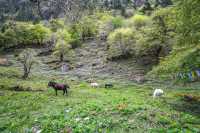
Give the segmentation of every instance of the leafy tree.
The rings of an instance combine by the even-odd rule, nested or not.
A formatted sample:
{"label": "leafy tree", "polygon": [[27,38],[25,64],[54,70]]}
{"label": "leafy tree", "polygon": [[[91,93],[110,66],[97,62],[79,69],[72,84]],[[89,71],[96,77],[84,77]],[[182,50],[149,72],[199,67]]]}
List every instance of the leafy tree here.
{"label": "leafy tree", "polygon": [[25,49],[19,56],[19,61],[22,63],[24,72],[23,77],[25,79],[27,79],[28,78],[30,73],[33,66],[36,62],[36,60],[34,56],[35,56],[35,54],[34,50],[30,49]]}
{"label": "leafy tree", "polygon": [[61,63],[64,59],[64,56],[67,55],[69,55],[72,51],[71,52],[71,47],[70,43],[72,40],[71,35],[68,31],[64,30],[59,30],[57,33],[57,39],[56,43],[55,50],[54,54],[59,56],[60,57],[60,61]]}
{"label": "leafy tree", "polygon": [[116,58],[127,57],[133,54],[134,50],[135,36],[135,32],[132,32],[134,31],[128,28],[119,28],[121,29],[117,29],[109,35],[108,40],[108,58],[112,59]]}
{"label": "leafy tree", "polygon": [[150,17],[145,15],[135,14],[134,16],[130,18],[125,20],[123,24],[124,27],[133,28],[134,28],[138,30],[142,28],[143,27],[148,26],[146,25],[151,25],[152,22]]}
{"label": "leafy tree", "polygon": [[42,25],[43,24],[38,24],[34,25],[30,23],[22,22],[15,22],[15,24],[13,25],[7,26],[7,23],[2,29],[2,36],[0,36],[0,39],[3,44],[1,44],[2,49],[3,48],[7,48],[18,45],[20,46],[25,45],[40,44],[45,44],[48,39],[49,41],[51,31],[47,28]]}
{"label": "leafy tree", "polygon": [[153,37],[153,40],[157,40],[159,42],[160,46],[165,47],[165,48],[168,47],[171,49],[172,45],[174,45],[175,41],[176,34],[175,31],[175,25],[176,21],[175,18],[175,14],[176,14],[173,8],[171,7],[165,7],[167,8],[162,8],[155,11],[154,12],[152,16],[152,20],[153,24],[151,26],[151,34],[148,35]]}
{"label": "leafy tree", "polygon": [[7,30],[3,33],[1,37],[3,37],[1,39],[4,44],[1,44],[4,46],[1,48],[7,48],[12,47],[17,45],[17,36],[14,30],[13,29],[9,29]]}
{"label": "leafy tree", "polygon": [[32,40],[38,44],[43,44],[45,40],[47,40],[49,38],[50,34],[50,30],[42,25],[43,24],[38,24],[34,25],[31,29],[30,27],[31,36],[31,40]]}
{"label": "leafy tree", "polygon": [[50,21],[50,29],[54,32],[55,32],[60,29],[62,29],[66,26],[64,26],[64,21],[59,19],[53,19],[51,20]]}
{"label": "leafy tree", "polygon": [[177,15],[176,18],[176,22],[177,32],[179,36],[178,39],[178,44],[183,46],[184,45],[195,45],[199,44],[199,40],[200,32],[199,33],[200,25],[200,5],[200,1],[198,0],[176,0],[176,11]]}

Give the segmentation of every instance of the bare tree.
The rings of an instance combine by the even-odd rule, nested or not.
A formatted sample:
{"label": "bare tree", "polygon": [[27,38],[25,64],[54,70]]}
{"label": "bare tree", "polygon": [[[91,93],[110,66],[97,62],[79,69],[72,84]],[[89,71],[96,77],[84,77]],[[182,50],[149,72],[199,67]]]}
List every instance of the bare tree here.
{"label": "bare tree", "polygon": [[23,66],[24,74],[23,73],[23,78],[26,79],[28,78],[30,73],[33,66],[36,62],[35,56],[34,58],[35,52],[31,49],[26,49],[20,54],[19,59]]}

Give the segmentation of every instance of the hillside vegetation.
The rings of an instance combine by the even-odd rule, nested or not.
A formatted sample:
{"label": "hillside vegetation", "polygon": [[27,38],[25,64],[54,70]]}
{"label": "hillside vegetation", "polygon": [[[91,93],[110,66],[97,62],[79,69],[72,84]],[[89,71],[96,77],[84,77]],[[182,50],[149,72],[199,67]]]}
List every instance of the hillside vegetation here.
{"label": "hillside vegetation", "polygon": [[[2,0],[0,3],[0,105],[0,132],[44,133],[55,132],[80,133],[109,132],[118,133],[168,132],[172,133],[181,132],[196,133],[200,132],[200,93],[199,89],[200,73],[200,5],[200,0],[85,0],[61,0],[57,1],[53,0]],[[58,83],[57,87],[62,90],[68,89],[68,94],[62,97],[60,90],[57,97],[51,86],[56,90],[56,87],[48,82],[50,81]],[[160,89],[165,92],[153,98],[154,89]]]}

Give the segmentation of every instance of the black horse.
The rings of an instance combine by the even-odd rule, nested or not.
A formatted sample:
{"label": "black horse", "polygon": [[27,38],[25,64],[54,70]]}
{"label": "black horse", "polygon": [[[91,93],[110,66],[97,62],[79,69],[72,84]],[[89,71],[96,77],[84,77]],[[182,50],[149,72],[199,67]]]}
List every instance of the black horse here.
{"label": "black horse", "polygon": [[53,88],[55,91],[57,96],[57,91],[60,90],[64,91],[63,92],[63,95],[67,94],[68,90],[67,92],[67,89],[70,89],[69,85],[65,84],[61,84],[51,81],[48,83],[48,86]]}
{"label": "black horse", "polygon": [[106,83],[105,86],[105,88],[113,88],[115,86],[111,83]]}

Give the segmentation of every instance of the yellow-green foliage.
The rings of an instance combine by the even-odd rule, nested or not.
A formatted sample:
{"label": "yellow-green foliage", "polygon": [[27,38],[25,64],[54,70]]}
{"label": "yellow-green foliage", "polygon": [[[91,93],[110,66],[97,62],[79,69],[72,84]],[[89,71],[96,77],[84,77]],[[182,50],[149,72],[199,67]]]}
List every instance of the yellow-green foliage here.
{"label": "yellow-green foliage", "polygon": [[70,44],[72,40],[71,34],[66,30],[65,29],[63,30],[59,30],[56,32],[57,38],[56,43],[55,50],[54,54],[57,55],[62,55],[60,54],[64,55],[69,54],[69,53],[71,50],[71,44]]}
{"label": "yellow-green foliage", "polygon": [[39,44],[43,44],[49,39],[50,33],[51,33],[49,29],[45,27],[41,24],[38,24],[34,25],[30,23],[24,22],[14,22],[16,23],[12,26],[7,26],[9,27],[3,29],[5,30],[1,33],[0,38],[1,43],[2,41],[1,48],[7,48],[18,45],[22,45]]}
{"label": "yellow-green foliage", "polygon": [[[163,44],[160,40],[155,32],[156,32],[156,29],[152,26],[148,26],[141,28],[137,33],[135,37],[136,37],[136,41],[135,48],[136,56],[140,57],[144,55],[159,55],[159,53],[157,53],[158,46],[159,47],[167,47],[170,45],[167,43]],[[154,57],[157,58],[159,57]]]}
{"label": "yellow-green foliage", "polygon": [[31,40],[35,43],[41,44],[45,42],[47,40],[48,40],[49,37],[51,32],[50,31],[49,29],[45,27],[41,24],[37,24],[35,25],[30,28],[30,32],[33,34],[29,36],[31,36],[30,39]]}
{"label": "yellow-green foliage", "polygon": [[114,17],[109,14],[103,13],[97,13],[96,17],[97,15],[96,19],[98,23],[98,35],[101,37],[105,37],[105,36],[107,37],[111,31],[112,32],[114,30],[114,26],[112,25],[112,21]]}
{"label": "yellow-green foliage", "polygon": [[176,12],[176,19],[175,17],[176,23],[176,31],[178,34],[178,43],[180,46],[189,45],[199,45],[200,29],[199,31],[200,19],[200,1],[198,0],[175,0],[177,1],[177,5],[174,7]]}
{"label": "yellow-green foliage", "polygon": [[96,19],[100,21],[107,22],[113,19],[114,17],[108,12],[98,12],[96,13],[92,16],[96,18]]}
{"label": "yellow-green foliage", "polygon": [[126,26],[124,27],[133,27],[133,26],[138,29],[139,28],[146,26],[149,24],[151,24],[151,18],[149,16],[136,14],[137,15],[135,15],[129,19],[126,20],[124,25]]}
{"label": "yellow-green foliage", "polygon": [[135,32],[129,28],[119,28],[121,29],[117,29],[109,35],[108,40],[109,49],[108,53],[109,53],[108,57],[110,58],[121,57],[129,55],[133,53],[133,50],[135,42]]}
{"label": "yellow-green foliage", "polygon": [[[200,34],[199,29],[199,22],[200,14],[199,16],[200,11],[200,7],[198,6],[197,6],[200,2],[199,0],[178,0],[178,1],[174,7],[161,9],[157,11],[153,14],[153,19],[159,18],[156,20],[160,20],[160,17],[164,18],[164,21],[169,23],[164,23],[165,28],[159,26],[158,24],[157,28],[159,32],[160,31],[158,35],[162,37],[167,37],[169,33],[167,34],[162,31],[175,30],[175,36],[176,42],[174,42],[173,49],[174,49],[170,54],[170,55],[163,59],[158,67],[155,67],[151,73],[155,73],[155,75],[173,74],[181,72],[185,73],[186,72],[190,72],[200,68],[200,64],[199,39]],[[161,34],[164,33],[166,34]]]}
{"label": "yellow-green foliage", "polygon": [[0,37],[2,37],[0,39],[2,43],[1,46],[2,50],[4,48],[6,48],[17,45],[17,40],[18,42],[17,37],[17,36],[14,30],[12,29],[7,29],[3,34],[2,32]]}
{"label": "yellow-green foliage", "polygon": [[87,16],[85,17],[77,24],[76,25],[76,33],[77,31],[81,39],[83,39],[83,40],[91,37],[95,37],[97,33],[97,22],[93,19],[90,17]]}
{"label": "yellow-green foliage", "polygon": [[153,29],[152,29],[154,33],[155,38],[159,39],[162,42],[160,43],[165,43],[170,39],[174,38],[175,34],[174,31],[176,23],[176,22],[175,18],[176,14],[175,10],[171,7],[166,7],[168,8],[162,8],[155,11],[154,12],[152,15],[153,25]]}
{"label": "yellow-green foliage", "polygon": [[50,20],[50,29],[54,32],[55,32],[60,29],[63,29],[65,27],[64,20],[58,19],[54,19]]}
{"label": "yellow-green foliage", "polygon": [[114,29],[122,27],[122,26],[124,22],[124,21],[122,17],[114,17],[112,20],[112,24],[114,28]]}
{"label": "yellow-green foliage", "polygon": [[162,18],[165,23],[165,26],[168,28],[175,28],[176,21],[175,19],[176,11],[171,7],[167,7],[165,8],[161,8],[154,11],[152,15],[152,19],[155,21],[157,21],[153,23],[157,23],[156,22],[158,23],[158,19],[161,18]]}
{"label": "yellow-green foliage", "polygon": [[102,31],[107,37],[109,33],[115,29],[121,27],[123,22],[123,19],[120,17],[114,17],[108,12],[97,12],[95,14],[83,17],[79,22],[71,26],[70,32],[74,38],[78,39],[79,38],[80,40],[84,40],[88,38],[91,38],[96,37],[100,35],[101,36]]}
{"label": "yellow-green foliage", "polygon": [[186,48],[188,47],[172,51],[170,55],[165,58],[162,59],[159,65],[154,68],[150,74],[162,75],[169,74],[175,74],[181,72],[190,72],[194,70],[196,70],[200,68],[200,47]]}

